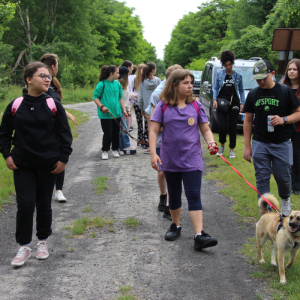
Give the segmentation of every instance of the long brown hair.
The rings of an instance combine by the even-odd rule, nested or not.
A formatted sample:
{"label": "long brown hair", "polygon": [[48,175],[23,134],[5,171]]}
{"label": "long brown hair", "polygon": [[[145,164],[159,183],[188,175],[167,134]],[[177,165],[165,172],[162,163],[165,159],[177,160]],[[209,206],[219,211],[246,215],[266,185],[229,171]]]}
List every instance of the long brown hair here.
{"label": "long brown hair", "polygon": [[292,86],[290,78],[288,76],[288,72],[289,66],[293,63],[295,63],[298,71],[298,88],[296,92],[296,95],[300,101],[300,59],[292,59],[288,64],[284,76],[285,74],[284,80],[283,78],[282,84],[284,84],[290,87]]}
{"label": "long brown hair", "polygon": [[139,64],[137,70],[136,74],[137,74],[135,78],[135,82],[134,87],[135,91],[139,91],[139,85],[141,81],[142,76],[141,74],[141,70],[147,65],[143,64]]}
{"label": "long brown hair", "polygon": [[[44,68],[49,69],[48,66],[38,61],[35,61],[30,63],[25,67],[23,77],[26,85],[27,87],[27,77],[32,77],[36,71],[40,68]],[[23,93],[28,93],[28,88],[26,87],[23,88]]]}
{"label": "long brown hair", "polygon": [[127,89],[129,83],[128,78],[128,73],[126,74],[119,79],[118,80],[120,83],[122,87],[122,89]]}
{"label": "long brown hair", "polygon": [[143,67],[142,82],[148,78],[149,78],[151,72],[155,69],[156,69],[156,64],[152,62],[148,62],[144,68]]}
{"label": "long brown hair", "polygon": [[[177,106],[178,102],[177,93],[174,87],[178,87],[181,81],[183,81],[186,77],[190,76],[192,78],[192,82],[194,82],[194,76],[190,71],[182,69],[177,69],[172,72],[169,76],[167,80],[164,88],[162,92],[159,97],[160,100],[164,100],[164,103],[169,105],[172,106]],[[185,103],[188,104],[192,102],[193,101],[193,97],[192,92],[186,99]]]}
{"label": "long brown hair", "polygon": [[116,71],[118,67],[114,65],[106,66],[108,65],[103,65],[100,71],[99,80],[99,81],[103,81],[109,77],[111,73],[117,72]]}
{"label": "long brown hair", "polygon": [[[41,60],[41,62],[47,66],[50,71],[52,66],[56,66],[58,61],[58,56],[54,54],[47,53],[43,55],[40,60]],[[65,98],[62,95],[61,86],[57,78],[55,78],[57,77],[52,75],[52,83],[61,98]]]}

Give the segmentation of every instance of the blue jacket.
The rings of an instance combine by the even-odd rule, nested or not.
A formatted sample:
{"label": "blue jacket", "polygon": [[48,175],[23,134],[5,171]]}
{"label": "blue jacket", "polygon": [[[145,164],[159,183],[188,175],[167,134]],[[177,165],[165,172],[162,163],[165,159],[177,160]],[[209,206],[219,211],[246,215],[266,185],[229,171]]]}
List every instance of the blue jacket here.
{"label": "blue jacket", "polygon": [[[244,90],[243,86],[242,75],[241,75],[233,70],[232,77],[235,83],[235,87],[237,95],[239,95],[240,100],[242,105],[244,105],[245,101],[245,97]],[[226,76],[226,70],[224,69],[217,72],[216,79],[215,85],[213,91],[213,99],[216,99],[221,89]]]}

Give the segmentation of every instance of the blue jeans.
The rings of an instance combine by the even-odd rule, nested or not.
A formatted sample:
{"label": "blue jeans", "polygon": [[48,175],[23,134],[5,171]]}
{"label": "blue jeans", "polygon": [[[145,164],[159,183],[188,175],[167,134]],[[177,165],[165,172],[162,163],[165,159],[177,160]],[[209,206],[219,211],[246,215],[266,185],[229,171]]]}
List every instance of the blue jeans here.
{"label": "blue jeans", "polygon": [[[277,144],[271,143],[265,143],[254,140],[252,142],[252,155],[254,167],[255,168],[256,184],[257,190],[262,194],[270,192],[270,181],[271,173],[273,173],[276,182],[278,187],[278,192],[279,196],[283,199],[287,199],[291,195],[292,191],[291,186],[291,168],[293,164],[293,152],[292,145],[290,140],[282,143]],[[258,198],[260,197],[258,194]]]}
{"label": "blue jeans", "polygon": [[[120,128],[119,142],[119,146],[120,150],[122,150],[127,147],[131,146],[129,138],[127,134],[121,129]],[[127,131],[128,131],[128,127],[127,120],[126,121],[125,117],[123,113],[120,119],[120,126],[123,128]]]}
{"label": "blue jeans", "polygon": [[202,174],[202,171],[196,170],[197,171],[183,172],[175,172],[163,171],[166,179],[169,196],[169,209],[174,210],[179,209],[182,205],[181,197],[182,191],[182,183],[183,181],[184,188],[188,203],[188,211],[195,211],[202,210],[202,207],[200,194]]}

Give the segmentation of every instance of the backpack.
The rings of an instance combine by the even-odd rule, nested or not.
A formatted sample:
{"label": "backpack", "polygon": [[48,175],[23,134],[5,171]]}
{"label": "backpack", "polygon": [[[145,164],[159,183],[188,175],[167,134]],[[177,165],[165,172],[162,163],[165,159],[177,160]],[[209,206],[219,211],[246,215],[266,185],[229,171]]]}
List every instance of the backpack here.
{"label": "backpack", "polygon": [[[192,103],[195,109],[197,114],[197,119],[199,116],[199,106],[195,100],[194,99]],[[162,114],[163,116],[168,106],[168,104],[164,104],[162,107]]]}
{"label": "backpack", "polygon": [[[14,117],[16,112],[21,104],[24,98],[23,96],[14,100],[14,101],[11,108],[12,112],[12,116]],[[52,98],[47,98],[46,101],[49,108],[53,113],[55,117],[56,115],[57,110],[54,99]]]}

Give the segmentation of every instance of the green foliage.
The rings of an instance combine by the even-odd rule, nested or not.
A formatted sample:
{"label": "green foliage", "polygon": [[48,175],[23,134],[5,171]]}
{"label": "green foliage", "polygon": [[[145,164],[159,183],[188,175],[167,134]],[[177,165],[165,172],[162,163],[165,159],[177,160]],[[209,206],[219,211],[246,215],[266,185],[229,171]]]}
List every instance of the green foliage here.
{"label": "green foliage", "polygon": [[98,195],[102,195],[104,190],[109,188],[108,187],[106,184],[106,183],[108,179],[108,177],[106,176],[100,176],[92,180],[92,184],[96,186],[92,189],[95,190]]}
{"label": "green foliage", "polygon": [[127,218],[123,223],[127,225],[129,227],[135,228],[136,227],[140,224],[142,223],[138,221],[135,217],[130,217],[132,218]]}
{"label": "green foliage", "polygon": [[[61,82],[63,87],[71,88],[79,86],[95,85],[98,81],[100,66],[113,64],[120,65],[125,58],[137,64],[157,60],[155,47],[143,38],[143,28],[139,17],[133,15],[134,9],[126,6],[124,2],[120,2],[116,0],[78,0],[66,1],[44,0],[23,0],[18,2],[14,0],[17,5],[17,13],[7,23],[8,31],[3,34],[3,46],[0,39],[0,51],[9,53],[5,57],[0,59],[0,73],[2,68],[8,74],[22,50],[26,51],[20,61],[20,66],[25,66],[29,61],[38,60],[44,53],[49,52],[57,54],[60,59],[60,70],[57,77]],[[21,69],[17,69],[11,80],[21,81]],[[30,23],[30,31],[28,30],[26,21],[27,11]],[[25,20],[24,27],[20,24]]]}
{"label": "green foliage", "polygon": [[191,70],[195,70],[202,71],[204,68],[205,62],[206,64],[207,59],[193,59],[193,61],[187,65],[186,66],[185,68]]}

